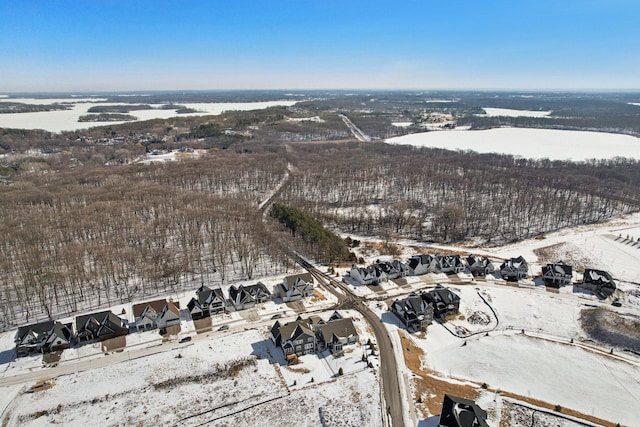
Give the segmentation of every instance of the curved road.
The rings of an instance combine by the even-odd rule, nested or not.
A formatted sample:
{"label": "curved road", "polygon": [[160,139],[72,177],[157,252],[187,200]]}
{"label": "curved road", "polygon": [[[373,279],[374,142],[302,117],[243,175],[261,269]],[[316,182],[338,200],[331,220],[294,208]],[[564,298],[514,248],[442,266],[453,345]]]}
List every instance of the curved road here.
{"label": "curved road", "polygon": [[[386,329],[377,315],[360,299],[355,296],[339,281],[332,277],[326,275],[301,257],[297,257],[298,263],[313,275],[321,284],[323,279],[330,283],[326,288],[338,298],[338,309],[354,309],[363,315],[372,328],[377,342],[380,358],[380,371],[387,415],[390,419],[392,427],[404,427],[404,414],[395,354],[391,340]],[[343,291],[339,292],[331,287],[339,288]]]}

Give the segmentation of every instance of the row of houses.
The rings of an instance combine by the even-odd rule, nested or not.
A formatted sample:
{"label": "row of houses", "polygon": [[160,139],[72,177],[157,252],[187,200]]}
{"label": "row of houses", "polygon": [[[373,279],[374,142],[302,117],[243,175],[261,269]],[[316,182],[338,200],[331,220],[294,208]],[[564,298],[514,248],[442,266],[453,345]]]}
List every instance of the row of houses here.
{"label": "row of houses", "polygon": [[315,287],[313,276],[309,273],[302,273],[285,277],[281,283],[277,283],[273,288],[273,292],[268,289],[266,285],[261,282],[251,285],[230,285],[226,296],[221,287],[212,288],[203,285],[196,290],[196,297],[192,298],[186,306],[193,320],[196,320],[220,313],[246,310],[269,301],[273,298],[279,298],[284,302],[296,301],[309,296],[313,294]]}
{"label": "row of houses", "polygon": [[282,324],[277,320],[270,330],[270,337],[276,346],[281,348],[286,358],[314,353],[318,351],[328,350],[335,355],[342,354],[344,346],[356,343],[358,339],[358,335],[351,318],[341,316],[336,310],[326,322],[318,316],[312,316],[306,319],[299,316],[295,321]]}
{"label": "row of houses", "polygon": [[75,329],[73,323],[63,323],[51,320],[20,327],[16,333],[14,340],[17,355],[22,356],[32,353],[44,353],[64,350],[77,343],[79,344],[96,340],[104,340],[128,334],[128,329],[125,321],[109,310],[75,317]]}
{"label": "row of houses", "polygon": [[[383,281],[409,275],[416,276],[431,273],[457,274],[467,271],[475,276],[484,276],[495,273],[494,263],[486,257],[475,255],[470,255],[464,258],[458,255],[439,255],[423,254],[410,257],[406,263],[396,260],[390,262],[382,261],[377,261],[373,264],[366,267],[360,267],[352,265],[349,275],[351,279],[362,285],[374,285]],[[499,272],[504,280],[518,280],[528,276],[528,266],[523,257],[507,259],[500,266]]]}
{"label": "row of houses", "polygon": [[391,310],[403,323],[407,329],[414,329],[420,331],[426,331],[427,326],[431,324],[434,319],[443,321],[448,315],[458,313],[460,304],[460,297],[448,288],[438,285],[437,287],[428,291],[422,291],[418,293],[412,293],[408,296],[404,298],[395,300],[391,305]]}

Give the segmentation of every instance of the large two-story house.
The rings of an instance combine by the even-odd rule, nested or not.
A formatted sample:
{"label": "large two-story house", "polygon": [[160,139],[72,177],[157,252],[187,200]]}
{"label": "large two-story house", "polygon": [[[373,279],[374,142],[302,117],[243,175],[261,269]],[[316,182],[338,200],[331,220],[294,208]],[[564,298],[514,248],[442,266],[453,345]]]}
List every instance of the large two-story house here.
{"label": "large two-story house", "polygon": [[291,275],[284,278],[282,283],[275,285],[274,289],[274,293],[277,298],[281,298],[283,302],[295,301],[312,295],[314,291],[314,281],[313,276],[309,273],[303,273],[301,274]]}
{"label": "large two-story house", "polygon": [[128,331],[122,319],[109,310],[75,317],[76,325],[76,334],[79,342],[85,342],[97,340],[101,341],[128,334]]}
{"label": "large two-story house", "polygon": [[20,357],[34,352],[43,353],[59,351],[70,347],[73,336],[72,328],[72,324],[63,324],[57,321],[46,321],[35,324],[19,327],[14,338],[16,353]]}
{"label": "large two-story house", "polygon": [[407,329],[413,328],[419,331],[425,331],[428,325],[433,322],[434,308],[425,297],[423,292],[420,294],[412,294],[405,298],[401,299],[396,299],[391,306],[391,310],[404,324]]}
{"label": "large two-story house", "polygon": [[467,267],[473,276],[478,276],[483,277],[494,272],[495,268],[493,264],[489,259],[485,257],[471,254],[466,259]]}
{"label": "large two-story house", "polygon": [[548,264],[542,267],[542,277],[544,281],[546,286],[558,287],[565,286],[570,284],[572,279],[572,266],[568,265],[561,261],[554,264]]}
{"label": "large two-story house", "polygon": [[433,255],[427,254],[420,255],[415,255],[409,258],[407,265],[408,274],[418,276],[416,275],[421,275],[431,273],[438,271],[438,264],[437,259]]}
{"label": "large two-story house", "polygon": [[506,260],[501,264],[500,269],[500,274],[503,279],[511,281],[515,281],[526,278],[528,275],[528,264],[522,256]]}

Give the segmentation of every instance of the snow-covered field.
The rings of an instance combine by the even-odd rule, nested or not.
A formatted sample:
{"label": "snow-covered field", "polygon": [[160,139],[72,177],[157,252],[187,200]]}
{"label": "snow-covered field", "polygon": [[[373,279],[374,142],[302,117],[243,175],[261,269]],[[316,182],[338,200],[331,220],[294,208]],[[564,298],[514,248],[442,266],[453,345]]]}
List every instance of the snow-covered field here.
{"label": "snow-covered field", "polygon": [[[16,98],[9,102],[21,102],[27,104],[34,104],[47,105],[55,103],[64,103],[71,106],[70,110],[22,113],[0,114],[0,127],[24,129],[42,129],[53,132],[69,131],[93,127],[127,123],[123,121],[103,122],[77,122],[80,116],[88,114],[88,109],[95,106],[124,105],[120,103],[104,103],[104,99],[92,98],[42,99]],[[283,100],[279,101],[251,102],[247,103],[181,103],[180,105],[197,110],[196,113],[179,114],[174,110],[157,109],[163,104],[148,104],[156,109],[148,110],[136,110],[129,113],[140,121],[154,119],[163,119],[180,116],[218,115],[226,111],[243,111],[268,108],[274,106],[292,106],[296,101]]]}
{"label": "snow-covered field", "polygon": [[566,343],[560,343],[519,334],[494,334],[467,341],[464,347],[459,341],[447,345],[437,346],[438,335],[444,333],[441,327],[434,327],[425,340],[415,340],[423,343],[423,347],[427,352],[427,366],[451,377],[461,378],[487,384],[492,387],[577,410],[583,413],[626,425],[637,425],[638,417],[634,408],[640,395],[640,367],[637,362],[627,362]]}
{"label": "snow-covered field", "polygon": [[494,108],[484,107],[485,114],[481,116],[496,117],[500,116],[513,117],[546,117],[550,115],[552,111],[543,111],[521,110],[510,109],[500,108]]}
{"label": "snow-covered field", "polygon": [[568,160],[579,161],[593,158],[604,159],[616,157],[626,157],[640,159],[640,139],[627,135],[614,134],[599,132],[540,129],[512,128],[496,128],[485,130],[461,130],[418,133],[387,139],[386,143],[441,148],[455,150],[471,150],[482,153],[499,153],[510,154],[527,158],[547,158],[553,160]]}
{"label": "snow-covered field", "polygon": [[[268,339],[268,326],[221,335],[197,336],[190,344],[164,343],[164,351],[144,357],[135,358],[57,377],[51,389],[30,393],[23,393],[31,384],[1,388],[0,411],[3,417],[3,425],[39,425],[60,424],[71,426],[91,424],[128,426],[167,423],[173,425],[238,425],[271,426],[287,419],[297,419],[296,425],[307,426],[343,425],[348,426],[381,425],[380,392],[376,372],[379,363],[376,357],[368,356],[375,368],[368,368],[361,358],[367,350],[361,344],[345,347],[345,355],[337,359],[327,353],[303,356],[299,365],[287,366],[281,351]],[[342,312],[353,318],[363,344],[372,336],[365,322],[354,312]],[[108,362],[109,356],[101,356],[101,361]],[[344,375],[337,374],[341,367]],[[46,379],[47,370],[41,374]]]}

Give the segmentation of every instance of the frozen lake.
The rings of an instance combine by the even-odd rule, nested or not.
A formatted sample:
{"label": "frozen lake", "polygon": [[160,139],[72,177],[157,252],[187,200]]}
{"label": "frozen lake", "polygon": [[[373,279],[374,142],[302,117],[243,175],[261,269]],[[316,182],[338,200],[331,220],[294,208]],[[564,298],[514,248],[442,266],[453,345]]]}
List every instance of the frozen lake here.
{"label": "frozen lake", "polygon": [[547,158],[553,160],[568,160],[579,161],[589,159],[605,159],[617,157],[627,157],[640,159],[640,138],[626,135],[598,132],[540,129],[514,128],[496,128],[485,130],[463,130],[437,131],[413,134],[387,139],[386,143],[405,145],[440,148],[452,150],[471,150],[481,153],[501,153],[528,158]]}
{"label": "frozen lake", "polygon": [[[71,106],[69,110],[21,113],[0,114],[0,128],[35,129],[42,129],[53,132],[69,131],[99,126],[115,125],[128,122],[123,121],[101,122],[78,122],[79,117],[88,114],[88,109],[95,106],[121,105],[125,103],[104,103],[104,99],[88,98],[50,99],[35,99],[21,98],[19,99],[5,99],[4,102],[21,102],[27,104],[40,104],[44,105],[56,103],[63,103]],[[197,110],[195,113],[179,114],[174,110],[153,109],[149,110],[136,110],[129,113],[140,121],[155,119],[164,119],[181,116],[218,115],[226,111],[244,111],[268,108],[274,106],[289,106],[294,104],[298,101],[275,101],[240,103],[180,103],[180,105]],[[163,104],[148,104],[155,108],[159,108]]]}

